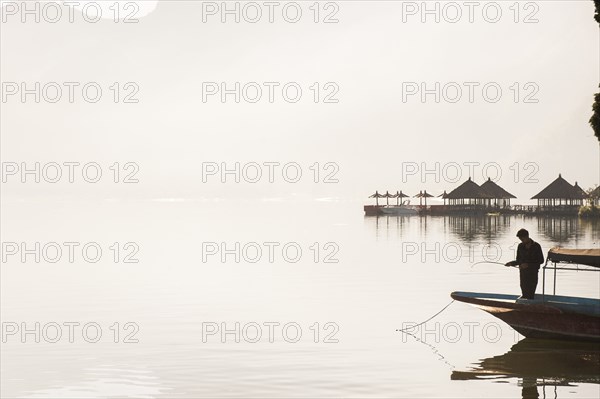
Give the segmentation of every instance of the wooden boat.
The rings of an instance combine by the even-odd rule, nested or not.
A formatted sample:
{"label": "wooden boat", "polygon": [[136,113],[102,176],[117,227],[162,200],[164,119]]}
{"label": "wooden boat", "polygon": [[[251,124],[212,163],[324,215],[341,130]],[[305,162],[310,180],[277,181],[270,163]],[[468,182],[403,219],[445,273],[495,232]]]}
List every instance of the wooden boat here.
{"label": "wooden boat", "polygon": [[[600,342],[600,299],[556,295],[556,270],[570,270],[596,272],[600,272],[600,249],[584,249],[580,250],[572,249],[553,248],[549,251],[546,263],[543,267],[543,294],[537,294],[533,300],[521,299],[516,295],[466,292],[454,292],[450,295],[455,300],[471,304],[489,313],[505,322],[521,334],[529,338],[537,338]],[[546,294],[546,269],[554,269],[554,290],[552,295]]]}
{"label": "wooden boat", "polygon": [[412,207],[402,206],[386,206],[380,208],[381,213],[387,215],[416,215],[419,213],[417,209]]}
{"label": "wooden boat", "polygon": [[383,214],[392,215],[417,215],[418,211],[416,207],[410,205],[410,200],[405,200],[399,205],[391,205],[383,206],[379,209]]}
{"label": "wooden boat", "polygon": [[[400,204],[399,199],[409,197],[398,190],[396,194],[390,194],[387,190],[385,194],[379,194],[377,191],[368,198],[376,198],[376,205],[364,205],[364,211],[366,216],[394,215],[401,216],[415,215],[419,213],[418,209],[414,206],[410,206],[410,200],[405,200]],[[386,205],[379,205],[378,200],[381,198],[386,198]],[[396,198],[396,205],[389,205],[389,198]]]}

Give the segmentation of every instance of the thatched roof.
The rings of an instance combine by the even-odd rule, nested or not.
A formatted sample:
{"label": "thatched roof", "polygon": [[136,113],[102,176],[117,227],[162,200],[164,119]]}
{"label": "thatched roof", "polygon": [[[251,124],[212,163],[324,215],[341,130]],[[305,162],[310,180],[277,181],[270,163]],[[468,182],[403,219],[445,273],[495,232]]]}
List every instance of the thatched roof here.
{"label": "thatched roof", "polygon": [[579,199],[586,198],[576,188],[569,183],[559,174],[558,178],[551,183],[545,188],[531,199]]}
{"label": "thatched roof", "polygon": [[447,194],[447,199],[480,199],[484,198],[488,199],[493,197],[485,191],[478,185],[470,178],[458,187]]}
{"label": "thatched roof", "polygon": [[434,197],[434,196],[426,192],[426,190],[424,191],[420,191],[419,194],[418,194],[413,197],[420,198],[429,198]]}
{"label": "thatched roof", "polygon": [[588,194],[579,186],[577,182],[575,182],[574,188],[575,192],[579,192],[578,193],[583,196],[580,198],[588,198]]}
{"label": "thatched roof", "polygon": [[494,182],[488,177],[488,180],[479,187],[489,194],[494,198],[499,199],[504,199],[517,198],[505,190]]}

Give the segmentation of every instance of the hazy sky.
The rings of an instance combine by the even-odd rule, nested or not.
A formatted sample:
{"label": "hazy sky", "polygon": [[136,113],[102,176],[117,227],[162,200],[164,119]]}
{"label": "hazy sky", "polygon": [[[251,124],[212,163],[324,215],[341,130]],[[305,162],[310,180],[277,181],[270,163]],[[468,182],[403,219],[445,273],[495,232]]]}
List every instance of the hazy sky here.
{"label": "hazy sky", "polygon": [[[587,188],[599,183],[599,145],[588,123],[599,80],[599,35],[592,1],[555,1],[521,2],[516,9],[512,2],[476,2],[470,18],[466,3],[428,2],[430,8],[439,7],[439,23],[433,14],[423,14],[422,2],[344,1],[319,3],[318,23],[313,2],[280,2],[271,10],[274,23],[269,23],[269,8],[264,2],[238,3],[240,23],[234,21],[235,15],[221,14],[221,2],[151,1],[139,3],[139,10],[123,4],[119,16],[134,14],[138,23],[113,22],[114,10],[105,1],[99,22],[87,23],[80,8],[73,8],[74,23],[68,22],[68,6],[60,5],[64,15],[55,24],[45,20],[54,16],[50,8],[37,24],[31,16],[22,24],[19,3],[4,2],[1,29],[1,77],[2,83],[1,154],[3,163],[96,162],[102,167],[103,179],[95,186],[76,177],[76,184],[60,183],[21,184],[16,176],[8,176],[3,195],[78,195],[83,193],[104,198],[175,198],[184,197],[319,198],[362,199],[376,190],[402,190],[413,195],[423,188],[436,195],[453,188],[470,176],[467,163],[476,161],[474,181],[484,182],[483,165],[493,178],[500,169],[499,184],[525,201],[562,173],[567,180]],[[256,175],[252,162],[262,165],[263,178],[258,183],[234,182],[231,174],[224,185],[219,174],[202,177],[203,162],[247,165],[246,181]],[[34,101],[34,95],[6,94],[24,81],[29,89],[55,81],[64,89],[59,102]],[[111,184],[113,163],[119,161],[122,175],[135,170],[122,168],[127,161],[138,164],[138,185]],[[303,173],[299,183],[287,183],[281,175],[282,165],[296,161]],[[89,103],[82,98],[81,87],[92,81],[103,89],[98,103]],[[234,88],[240,82],[240,103],[230,93],[223,102],[219,93],[202,98],[208,89]],[[299,86],[303,92],[298,102],[286,101],[281,88],[288,83],[290,100]],[[274,183],[268,183],[266,162],[274,162]],[[78,82],[70,104],[66,82]],[[123,103],[124,96],[136,90],[137,103]],[[423,168],[435,170],[437,161],[439,174],[421,175]],[[322,183],[330,172],[340,183]],[[319,184],[315,182],[314,162],[319,162]],[[119,83],[119,103],[114,103],[115,82]],[[269,102],[269,86],[264,82],[273,82],[273,103]],[[256,104],[249,101],[256,97],[256,86],[263,92]],[[294,19],[298,8],[303,12],[297,23],[286,22]],[[328,93],[337,103],[323,102]],[[421,88],[431,90],[422,101]],[[338,23],[323,23],[326,16]],[[319,102],[313,101],[318,86]],[[494,24],[498,8],[502,14]]]}

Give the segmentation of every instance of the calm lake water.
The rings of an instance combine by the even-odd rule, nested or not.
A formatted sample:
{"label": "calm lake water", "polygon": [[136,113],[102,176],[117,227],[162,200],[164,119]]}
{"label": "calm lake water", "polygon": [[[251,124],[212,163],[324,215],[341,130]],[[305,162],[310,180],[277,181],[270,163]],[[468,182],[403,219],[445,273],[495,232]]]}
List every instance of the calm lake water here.
{"label": "calm lake water", "polygon": [[[596,247],[600,244],[600,224],[576,219],[545,219],[526,217],[364,217],[360,203],[337,201],[219,201],[181,200],[128,201],[58,201],[50,206],[42,201],[2,201],[2,242],[22,243],[33,249],[23,262],[21,248],[4,248],[1,275],[1,312],[4,332],[1,356],[1,397],[50,398],[143,397],[147,398],[272,397],[595,398],[599,397],[599,347],[527,340],[485,312],[457,302],[409,335],[395,330],[424,321],[450,303],[450,292],[458,290],[520,294],[517,270],[494,264],[472,264],[484,260],[505,262],[514,259],[517,229],[526,227],[545,252],[554,245],[577,248]],[[556,293],[595,298],[600,297],[600,273],[560,273]],[[40,242],[39,263],[35,261],[35,243]]]}

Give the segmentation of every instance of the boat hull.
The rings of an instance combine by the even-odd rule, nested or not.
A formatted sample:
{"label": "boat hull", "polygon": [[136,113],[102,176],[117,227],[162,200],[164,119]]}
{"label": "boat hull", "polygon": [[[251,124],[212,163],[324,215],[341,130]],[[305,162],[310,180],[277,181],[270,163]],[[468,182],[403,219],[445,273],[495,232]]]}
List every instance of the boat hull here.
{"label": "boat hull", "polygon": [[403,206],[392,206],[386,207],[388,206],[384,207],[380,208],[381,213],[389,215],[416,215],[419,213],[416,209]]}
{"label": "boat hull", "polygon": [[585,298],[546,295],[546,296],[537,295],[536,300],[521,300],[515,295],[492,294],[461,292],[454,292],[450,295],[456,300],[474,305],[489,313],[503,321],[525,337],[529,338],[600,342],[600,300]]}

